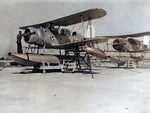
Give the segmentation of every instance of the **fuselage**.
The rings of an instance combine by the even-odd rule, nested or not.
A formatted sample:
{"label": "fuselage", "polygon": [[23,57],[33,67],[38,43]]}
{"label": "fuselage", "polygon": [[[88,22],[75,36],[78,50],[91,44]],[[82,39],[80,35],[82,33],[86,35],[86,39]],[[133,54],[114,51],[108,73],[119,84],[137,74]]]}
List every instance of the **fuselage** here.
{"label": "fuselage", "polygon": [[45,43],[45,47],[48,48],[55,48],[55,46],[62,44],[73,42],[79,41],[83,39],[83,36],[82,35],[78,35],[75,31],[71,36],[71,34],[70,30],[66,29],[61,29],[59,32],[59,30],[55,28],[56,29],[48,29],[40,28],[36,29],[36,28],[29,27],[25,30],[24,35],[25,33],[24,37],[24,41],[29,44],[34,44],[40,46],[44,46]]}
{"label": "fuselage", "polygon": [[116,39],[112,42],[114,43],[112,44],[114,49],[120,52],[126,52],[135,51],[142,50],[146,49],[146,47],[143,43],[143,42],[140,41],[132,38],[118,38],[120,39]]}

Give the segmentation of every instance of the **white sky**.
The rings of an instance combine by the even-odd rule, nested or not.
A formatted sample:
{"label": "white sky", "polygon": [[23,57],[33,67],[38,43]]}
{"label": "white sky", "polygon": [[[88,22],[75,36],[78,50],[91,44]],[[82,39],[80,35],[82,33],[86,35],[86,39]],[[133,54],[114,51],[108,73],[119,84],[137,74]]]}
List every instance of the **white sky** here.
{"label": "white sky", "polygon": [[73,14],[79,12],[93,8],[101,8],[107,11],[107,15],[103,18],[92,21],[92,23],[94,26],[96,35],[100,36],[109,35],[117,35],[132,34],[142,32],[150,31],[150,0],[0,0],[0,41],[0,57],[6,57],[8,52],[16,52],[16,35],[18,34],[19,28],[18,30],[19,27],[28,25],[35,24],[52,20]]}

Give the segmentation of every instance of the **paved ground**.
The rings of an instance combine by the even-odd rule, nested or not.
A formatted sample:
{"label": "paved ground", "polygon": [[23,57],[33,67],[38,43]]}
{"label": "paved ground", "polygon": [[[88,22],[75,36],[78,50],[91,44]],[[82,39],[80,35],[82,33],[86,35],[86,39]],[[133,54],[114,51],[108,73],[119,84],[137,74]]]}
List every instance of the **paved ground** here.
{"label": "paved ground", "polygon": [[80,73],[70,74],[72,73],[51,72],[46,74],[38,73],[19,73],[25,68],[19,67],[11,68],[6,68],[0,71],[0,113],[150,113],[150,68],[130,69],[120,69],[114,68],[98,67],[93,70],[97,74],[94,74],[94,79],[92,79],[90,74]]}

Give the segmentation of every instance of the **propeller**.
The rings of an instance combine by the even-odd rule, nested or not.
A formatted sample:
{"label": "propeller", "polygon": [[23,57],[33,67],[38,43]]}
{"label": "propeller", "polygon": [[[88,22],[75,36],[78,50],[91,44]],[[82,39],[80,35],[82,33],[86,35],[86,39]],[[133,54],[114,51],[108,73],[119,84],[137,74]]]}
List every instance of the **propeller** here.
{"label": "propeller", "polygon": [[31,35],[35,34],[37,32],[28,32],[23,34],[24,38],[25,43],[26,42],[29,41]]}

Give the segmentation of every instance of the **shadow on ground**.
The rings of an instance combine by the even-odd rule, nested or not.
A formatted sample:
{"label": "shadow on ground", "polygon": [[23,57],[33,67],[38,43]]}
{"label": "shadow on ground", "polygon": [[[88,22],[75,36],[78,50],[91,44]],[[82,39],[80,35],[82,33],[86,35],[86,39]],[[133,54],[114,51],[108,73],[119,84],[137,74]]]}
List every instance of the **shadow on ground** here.
{"label": "shadow on ground", "polygon": [[[91,72],[88,70],[79,71],[71,72],[72,71],[65,72],[61,72],[61,69],[49,69],[51,70],[46,70],[46,73],[53,73],[57,72],[66,73],[76,73],[89,74],[101,74],[98,72],[91,71]],[[15,72],[11,74],[26,74],[39,73],[43,73],[43,70],[39,70],[33,71],[33,69],[31,68],[28,68],[24,69],[24,70],[20,72]],[[92,70],[96,70],[96,69],[92,69]],[[101,70],[99,69],[97,69],[97,70]]]}

